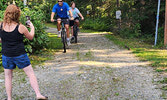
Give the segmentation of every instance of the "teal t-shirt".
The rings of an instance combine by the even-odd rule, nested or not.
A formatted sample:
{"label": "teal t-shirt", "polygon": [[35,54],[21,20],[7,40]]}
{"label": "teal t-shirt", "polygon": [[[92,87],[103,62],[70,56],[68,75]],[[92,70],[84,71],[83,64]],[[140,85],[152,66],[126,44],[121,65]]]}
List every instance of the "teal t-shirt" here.
{"label": "teal t-shirt", "polygon": [[[74,20],[76,17],[79,17],[78,14],[79,13],[81,12],[76,8],[75,7],[73,11],[71,7],[70,8],[71,13],[72,12]],[[68,13],[68,15],[69,15],[69,14]],[[70,16],[69,17],[70,19]]]}

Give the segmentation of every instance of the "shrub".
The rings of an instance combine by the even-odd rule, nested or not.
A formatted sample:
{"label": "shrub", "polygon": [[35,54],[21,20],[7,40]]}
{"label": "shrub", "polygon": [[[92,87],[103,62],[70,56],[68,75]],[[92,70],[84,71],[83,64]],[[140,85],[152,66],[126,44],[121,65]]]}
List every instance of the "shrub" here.
{"label": "shrub", "polygon": [[100,31],[107,31],[111,30],[112,23],[111,25],[111,20],[106,18],[99,18],[93,19],[89,18],[87,19],[83,22],[82,27],[85,29],[90,29]]}
{"label": "shrub", "polygon": [[[21,18],[20,17],[20,22],[25,25],[26,19],[25,15],[26,17],[26,15],[31,16],[31,20],[34,25],[35,29],[35,35],[33,40],[31,41],[25,38],[24,40],[25,48],[27,52],[31,53],[35,52],[36,53],[40,52],[40,50],[47,47],[47,44],[49,40],[47,35],[44,29],[43,19],[44,19],[43,13],[39,10],[40,11],[36,11],[28,8],[24,8],[22,11]],[[3,15],[4,11],[0,11],[0,20],[4,19],[3,18]]]}
{"label": "shrub", "polygon": [[33,40],[34,41],[29,41],[29,40],[25,38],[24,42],[25,42],[26,51],[30,52],[33,53],[31,52],[36,52],[36,53],[40,51],[42,49],[48,46],[47,45],[47,44],[49,40],[47,34],[44,29],[44,23],[43,25],[44,19],[45,18],[43,12],[40,10],[38,11],[27,8],[24,8],[22,14],[21,21],[25,26],[26,19],[25,15],[26,17],[26,15],[31,16],[31,20],[35,27],[35,36]]}
{"label": "shrub", "polygon": [[129,38],[138,38],[141,34],[140,25],[141,24],[137,23],[132,27],[128,27],[124,26],[120,31],[119,34],[120,36],[126,38],[124,37]]}

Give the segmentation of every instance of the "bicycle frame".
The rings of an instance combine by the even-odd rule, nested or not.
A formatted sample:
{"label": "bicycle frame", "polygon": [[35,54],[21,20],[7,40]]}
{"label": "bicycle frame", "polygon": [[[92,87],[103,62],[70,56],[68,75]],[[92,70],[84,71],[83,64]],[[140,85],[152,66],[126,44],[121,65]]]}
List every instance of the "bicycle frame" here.
{"label": "bicycle frame", "polygon": [[[61,20],[61,38],[63,45],[64,53],[66,53],[67,40],[67,35],[65,29],[65,27],[64,22],[63,24]],[[56,19],[55,22],[57,22]]]}
{"label": "bicycle frame", "polygon": [[61,38],[63,43],[64,53],[66,53],[67,40],[67,35],[65,29],[64,23],[61,22]]}
{"label": "bicycle frame", "polygon": [[75,38],[75,43],[77,43],[78,30],[78,26],[77,26],[76,22],[74,22],[73,29],[73,34]]}

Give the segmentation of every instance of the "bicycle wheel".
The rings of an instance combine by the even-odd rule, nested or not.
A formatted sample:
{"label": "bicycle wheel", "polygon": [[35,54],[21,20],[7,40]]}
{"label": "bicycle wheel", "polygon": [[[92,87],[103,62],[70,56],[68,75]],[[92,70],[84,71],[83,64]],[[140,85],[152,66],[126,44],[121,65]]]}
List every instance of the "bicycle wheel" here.
{"label": "bicycle wheel", "polygon": [[66,53],[66,32],[64,30],[61,32],[61,36],[63,44],[64,53]]}
{"label": "bicycle wheel", "polygon": [[73,30],[75,39],[75,43],[77,43],[77,38],[78,32],[77,27],[78,26],[74,25]]}

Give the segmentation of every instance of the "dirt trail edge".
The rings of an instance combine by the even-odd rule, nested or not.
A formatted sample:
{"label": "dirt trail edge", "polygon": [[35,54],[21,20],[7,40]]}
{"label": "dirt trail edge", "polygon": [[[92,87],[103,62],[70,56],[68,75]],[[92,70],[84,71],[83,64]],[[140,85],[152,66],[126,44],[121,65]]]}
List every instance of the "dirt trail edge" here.
{"label": "dirt trail edge", "polygon": [[[38,79],[40,89],[42,93],[50,98],[49,100],[163,100],[161,97],[162,93],[160,89],[156,89],[156,84],[152,82],[157,78],[157,73],[154,72],[153,68],[149,67],[148,62],[143,62],[138,60],[129,50],[121,49],[103,36],[107,33],[79,33],[78,44],[72,44],[69,48],[65,54],[60,51],[55,54],[55,59],[50,61],[45,61],[44,65],[36,66],[35,73]],[[35,94],[32,89],[25,74],[19,72],[15,72],[13,76],[14,76],[13,83],[13,97],[17,100],[34,100]],[[6,98],[4,83],[4,72],[0,76],[1,81],[0,84],[0,100],[2,100]]]}

